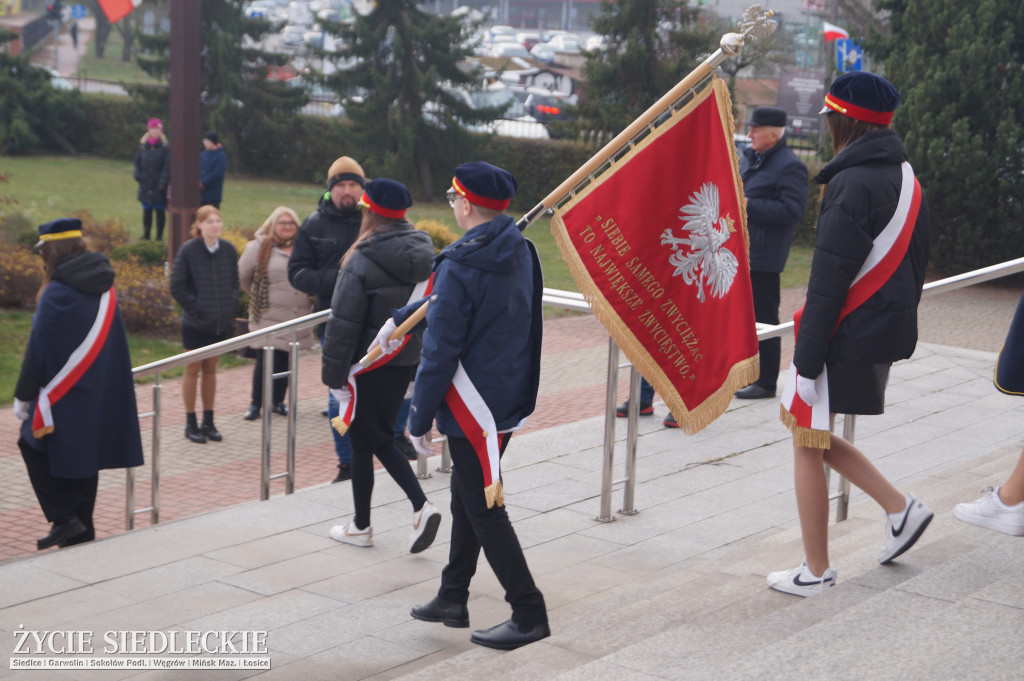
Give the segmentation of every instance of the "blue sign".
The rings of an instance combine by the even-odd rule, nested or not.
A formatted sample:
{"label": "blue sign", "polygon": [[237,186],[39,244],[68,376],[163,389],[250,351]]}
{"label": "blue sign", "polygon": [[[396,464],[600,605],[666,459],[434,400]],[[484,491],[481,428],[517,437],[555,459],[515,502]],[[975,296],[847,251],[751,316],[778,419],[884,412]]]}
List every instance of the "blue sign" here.
{"label": "blue sign", "polygon": [[81,19],[85,18],[87,14],[87,10],[85,6],[81,4],[77,3],[71,6],[71,16],[75,19]]}
{"label": "blue sign", "polygon": [[838,39],[835,41],[836,47],[836,60],[837,70],[841,72],[859,71],[862,70],[862,59],[863,53],[859,45],[855,43],[853,39]]}

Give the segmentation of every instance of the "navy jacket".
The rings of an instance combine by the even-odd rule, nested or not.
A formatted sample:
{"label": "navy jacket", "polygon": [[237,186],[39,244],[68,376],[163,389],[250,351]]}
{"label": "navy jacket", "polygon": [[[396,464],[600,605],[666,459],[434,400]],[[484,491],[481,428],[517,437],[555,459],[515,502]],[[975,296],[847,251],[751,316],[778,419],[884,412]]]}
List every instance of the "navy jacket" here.
{"label": "navy jacket", "polygon": [[220,204],[222,197],[222,191],[226,168],[226,153],[221,145],[213,150],[203,150],[200,154],[200,181],[202,185],[200,198],[203,204],[212,203]]}
{"label": "navy jacket", "polygon": [[883,364],[910,357],[917,343],[917,308],[924,282],[929,250],[929,210],[923,197],[908,249],[894,274],[875,294],[845,317],[836,328],[836,322],[850,286],[870,252],[872,240],[880,234],[895,212],[901,189],[901,163],[907,159],[906,149],[896,133],[890,130],[878,130],[867,133],[842,150],[816,177],[816,181],[826,185],[818,219],[817,235],[806,301],[794,352],[794,363],[802,377],[813,378],[820,373],[825,362]]}
{"label": "navy jacket", "polygon": [[330,308],[342,256],[355,241],[359,233],[362,217],[361,209],[338,209],[331,200],[329,192],[320,197],[317,209],[306,218],[297,233],[288,266],[288,277],[293,287],[315,297],[314,312]]}
{"label": "navy jacket", "polygon": [[796,157],[784,138],[760,156],[750,148],[745,150],[740,168],[747,208],[747,221],[750,240],[750,270],[755,271],[780,273],[784,270],[796,226],[806,211],[808,196],[808,172],[806,166]]}
{"label": "navy jacket", "polygon": [[[415,230],[407,221],[388,226],[358,243],[352,256],[340,271],[334,291],[330,315],[326,323],[322,355],[322,381],[328,387],[339,388],[345,385],[352,365],[364,355],[393,309],[406,305],[415,285],[430,276],[434,250],[430,237],[424,232]],[[407,345],[389,362],[388,366],[411,366],[419,361],[422,332],[413,333]]]}
{"label": "navy jacket", "polygon": [[[438,431],[447,435],[465,437],[444,400],[460,360],[468,375],[493,414],[499,431],[513,428],[534,411],[539,384],[542,330],[541,302],[543,279],[535,248],[522,234],[511,217],[503,215],[473,228],[435,258],[433,296],[426,317],[427,327],[414,388],[409,423],[410,435],[419,436],[427,432],[436,417]],[[399,324],[418,306],[414,304],[396,312],[394,319]]]}
{"label": "navy jacket", "polygon": [[96,475],[99,470],[143,465],[143,454],[129,352],[120,310],[116,309],[107,338],[95,360],[68,392],[52,406],[54,431],[37,440],[32,434],[32,419],[39,390],[50,382],[85,338],[97,315],[101,294],[112,287],[114,274],[106,255],[88,252],[66,259],[57,266],[39,301],[15,392],[17,398],[30,403],[29,420],[22,422],[21,435],[35,450],[47,452],[52,475],[62,478],[84,478]]}
{"label": "navy jacket", "polygon": [[185,242],[174,259],[170,280],[171,297],[182,306],[182,324],[216,336],[230,336],[234,334],[235,324],[234,320],[238,312],[239,282],[237,263],[237,252],[231,243],[219,238],[216,253],[210,253],[201,236]]}

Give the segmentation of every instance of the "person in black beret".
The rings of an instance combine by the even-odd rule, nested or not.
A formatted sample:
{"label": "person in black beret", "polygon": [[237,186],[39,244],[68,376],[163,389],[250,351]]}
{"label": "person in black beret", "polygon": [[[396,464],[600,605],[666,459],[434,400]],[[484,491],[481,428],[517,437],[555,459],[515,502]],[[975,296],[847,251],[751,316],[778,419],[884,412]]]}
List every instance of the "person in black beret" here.
{"label": "person in black beret", "polygon": [[[746,124],[751,143],[744,151],[740,166],[748,220],[750,271],[756,322],[778,326],[781,290],[780,277],[785,267],[796,226],[806,212],[808,197],[808,170],[787,145],[785,137],[787,118],[785,110],[775,107],[764,106],[755,108]],[[759,341],[760,373],[758,380],[735,393],[735,397],[743,399],[759,399],[775,397],[781,357],[781,338]]]}
{"label": "person in black beret", "polygon": [[99,470],[143,465],[143,454],[131,364],[125,330],[113,287],[115,275],[106,254],[87,251],[80,219],[62,218],[39,226],[38,248],[44,264],[44,280],[15,391],[14,412],[22,422],[18,444],[36,495],[51,530],[37,541],[37,548],[62,547],[95,539],[93,517]]}
{"label": "person in black beret", "polygon": [[331,301],[331,313],[326,324],[322,354],[322,380],[339,404],[354,406],[347,433],[352,449],[351,470],[355,517],[349,524],[333,526],[329,533],[336,541],[363,547],[373,546],[373,533],[370,521],[371,497],[374,484],[374,454],[407,496],[413,508],[413,529],[408,550],[414,554],[424,550],[434,541],[442,514],[427,500],[405,455],[395,446],[393,432],[396,417],[419,358],[422,332],[412,334],[405,346],[382,365],[352,375],[352,369],[374,343],[379,328],[390,316],[391,310],[407,304],[415,286],[429,278],[434,251],[432,241],[427,233],[414,229],[404,215],[413,202],[405,186],[396,181],[380,177],[367,183],[360,204],[363,218],[359,236],[343,257]]}
{"label": "person in black beret", "polygon": [[823,465],[827,464],[877,502],[885,512],[884,542],[877,561],[885,566],[915,545],[934,515],[914,494],[900,492],[855,445],[824,430],[827,447],[808,446],[790,405],[800,403],[799,413],[862,415],[882,414],[890,364],[913,355],[917,340],[917,310],[926,271],[929,247],[929,213],[901,139],[889,126],[900,99],[895,87],[882,77],[866,72],[853,72],[834,81],[825,98],[824,112],[835,154],[814,179],[824,186],[817,224],[817,234],[805,305],[800,312],[793,361],[783,394],[783,420],[793,431],[795,490],[806,561],[798,567],[768,574],[768,587],[799,596],[813,596],[835,585],[837,573],[830,565],[828,549],[829,500]]}
{"label": "person in black beret", "polygon": [[214,131],[208,131],[202,139],[204,150],[200,154],[200,197],[201,205],[210,205],[219,209],[222,200],[223,186],[227,166],[226,155],[223,146],[220,142],[218,133]]}
{"label": "person in black beret", "polygon": [[[348,156],[341,156],[331,164],[326,175],[326,192],[320,196],[317,207],[303,222],[297,234],[288,267],[288,277],[293,287],[314,297],[314,312],[329,309],[339,269],[340,260],[357,238],[362,221],[362,212],[358,204],[366,183],[364,170],[356,160]],[[340,435],[331,428],[338,463],[337,472],[332,482],[336,483],[351,479],[351,449],[348,437]],[[338,415],[338,403],[329,394],[326,415],[331,420]],[[323,344],[323,326],[319,326],[316,331]]]}
{"label": "person in black beret", "polygon": [[[446,435],[453,464],[451,479],[452,530],[448,564],[444,569],[436,598],[411,610],[413,618],[454,627],[469,627],[468,595],[481,549],[503,588],[513,612],[509,621],[472,633],[471,642],[498,649],[514,649],[550,635],[544,598],[535,584],[503,502],[499,462],[514,430],[518,429],[535,409],[539,380],[542,330],[541,301],[543,279],[535,246],[524,237],[513,219],[504,213],[518,187],[513,174],[483,161],[458,166],[448,196],[457,222],[466,234],[435,257],[433,295],[426,314],[426,327],[410,412],[409,432],[417,449],[429,455],[429,435],[436,419],[437,430]],[[387,340],[393,330],[418,306],[414,304],[396,312],[378,333],[378,342],[387,352],[394,343]]]}

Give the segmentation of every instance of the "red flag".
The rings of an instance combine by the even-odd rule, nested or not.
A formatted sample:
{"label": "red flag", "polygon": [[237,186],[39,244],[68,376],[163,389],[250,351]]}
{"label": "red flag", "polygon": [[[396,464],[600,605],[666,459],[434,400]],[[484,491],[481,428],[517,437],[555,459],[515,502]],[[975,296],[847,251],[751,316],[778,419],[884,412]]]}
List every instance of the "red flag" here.
{"label": "red flag", "polygon": [[690,433],[698,432],[725,411],[735,390],[756,380],[758,373],[757,342],[749,270],[745,207],[734,142],[730,100],[725,83],[717,79],[555,213],[551,228],[570,270],[597,317],[636,368],[653,384],[683,428]]}
{"label": "red flag", "polygon": [[823,22],[824,41],[829,42],[838,39],[845,39],[849,38],[849,33],[844,29],[828,22]]}
{"label": "red flag", "polygon": [[110,23],[115,23],[130,13],[135,9],[136,3],[131,0],[99,0],[99,4]]}

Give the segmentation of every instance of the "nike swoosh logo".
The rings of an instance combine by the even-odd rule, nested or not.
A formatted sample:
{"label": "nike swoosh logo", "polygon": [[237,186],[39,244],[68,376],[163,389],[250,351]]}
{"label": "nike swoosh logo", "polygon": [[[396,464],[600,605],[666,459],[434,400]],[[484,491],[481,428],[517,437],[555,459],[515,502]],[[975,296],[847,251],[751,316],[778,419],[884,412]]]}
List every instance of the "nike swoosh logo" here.
{"label": "nike swoosh logo", "polygon": [[418,530],[421,520],[422,522],[422,514],[414,523],[414,530]]}
{"label": "nike swoosh logo", "polygon": [[910,504],[905,512],[901,522],[898,528],[896,527],[893,528],[893,537],[899,537],[904,529],[911,510],[914,504]]}
{"label": "nike swoosh logo", "polygon": [[812,581],[804,582],[798,575],[794,577],[793,583],[797,586],[810,586],[822,584],[824,582],[832,581],[829,579]]}

